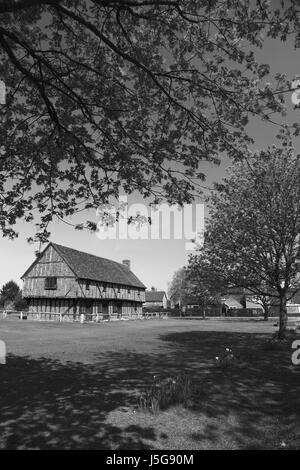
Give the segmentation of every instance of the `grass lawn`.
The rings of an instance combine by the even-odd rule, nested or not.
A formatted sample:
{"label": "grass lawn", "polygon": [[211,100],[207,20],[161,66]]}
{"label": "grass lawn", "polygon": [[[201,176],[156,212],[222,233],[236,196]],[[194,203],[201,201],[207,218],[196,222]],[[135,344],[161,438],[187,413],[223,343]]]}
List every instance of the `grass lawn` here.
{"label": "grass lawn", "polygon": [[[160,320],[117,322],[94,325],[44,323],[6,319],[0,321],[0,339],[6,342],[8,356],[6,365],[0,365],[0,449],[256,449],[279,448],[283,440],[289,448],[300,448],[300,367],[291,364],[292,349],[288,346],[282,349],[270,350],[265,347],[266,341],[275,330],[273,323],[207,320]],[[153,376],[171,377],[181,373],[189,374],[203,392],[192,408],[186,409],[179,405],[154,415],[136,409],[138,395],[153,382]],[[241,355],[241,362],[229,368],[216,368],[214,360],[227,346]]]}

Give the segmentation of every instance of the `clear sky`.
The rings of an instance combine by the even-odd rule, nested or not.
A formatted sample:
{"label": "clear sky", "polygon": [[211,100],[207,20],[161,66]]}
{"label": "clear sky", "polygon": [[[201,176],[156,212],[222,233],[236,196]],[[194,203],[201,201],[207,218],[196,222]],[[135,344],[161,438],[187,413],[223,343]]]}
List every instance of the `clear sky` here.
{"label": "clear sky", "polygon": [[[152,285],[160,289],[166,289],[174,271],[186,264],[189,252],[185,248],[185,240],[99,240],[95,234],[91,234],[85,231],[77,231],[63,223],[59,222],[52,225],[51,230],[52,234],[51,241],[100,256],[112,259],[120,262],[124,259],[131,259],[131,269],[149,289]],[[34,252],[38,246],[28,244],[26,238],[34,233],[34,226],[26,224],[19,223],[17,227],[19,232],[19,237],[13,241],[0,237],[0,287],[7,281],[13,279],[22,285],[20,277],[34,260]],[[261,62],[266,62],[270,64],[272,73],[281,72],[286,73],[291,80],[300,73],[300,50],[294,50],[291,43],[282,43],[276,40],[267,40],[262,50],[257,54]],[[249,130],[256,140],[255,148],[260,149],[275,142],[274,136],[277,130],[270,124],[257,121],[250,124]],[[224,160],[220,167],[205,164],[208,185],[222,178],[229,164],[228,160]],[[300,110],[293,110],[291,105],[287,119],[294,122],[300,119]],[[97,218],[95,212],[90,212],[87,218],[96,222]],[[295,142],[296,151],[300,152],[300,141]],[[135,202],[142,202],[136,195]],[[82,222],[87,219],[82,215]]]}

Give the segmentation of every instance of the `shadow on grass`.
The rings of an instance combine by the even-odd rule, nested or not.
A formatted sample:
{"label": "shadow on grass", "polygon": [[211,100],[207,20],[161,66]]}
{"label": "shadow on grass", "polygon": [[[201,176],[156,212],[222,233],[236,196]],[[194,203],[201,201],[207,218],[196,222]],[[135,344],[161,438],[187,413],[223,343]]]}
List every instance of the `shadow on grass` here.
{"label": "shadow on grass", "polygon": [[[165,335],[161,338],[168,343],[181,364],[191,361],[190,367],[193,374],[202,383],[205,393],[205,398],[201,403],[199,407],[202,413],[212,419],[202,433],[190,436],[195,440],[207,439],[213,442],[226,438],[226,434],[242,448],[276,448],[284,440],[287,446],[300,448],[300,366],[293,365],[291,361],[291,355],[293,351],[289,343],[272,351],[266,348],[266,341],[271,336],[263,334],[251,334],[220,332],[200,332],[175,333]],[[239,359],[239,363],[228,368],[220,368],[213,366],[212,360],[222,352],[226,347],[230,348]]]}
{"label": "shadow on grass", "polygon": [[135,426],[129,426],[123,430],[106,423],[107,413],[121,406],[132,402],[129,391],[124,388],[122,382],[126,373],[125,368],[123,373],[114,375],[104,367],[70,362],[66,364],[44,358],[38,359],[33,359],[26,357],[9,356],[6,366],[0,368],[0,447],[10,449],[22,448],[51,449],[116,449],[120,448],[133,449],[147,449],[147,445],[142,442],[143,439],[155,439],[155,433],[152,429]]}
{"label": "shadow on grass", "polygon": [[[108,413],[122,408],[127,409],[137,404],[137,395],[153,382],[153,375],[167,377],[183,373],[189,374],[202,389],[204,396],[191,412],[201,419],[205,416],[208,423],[198,432],[193,432],[187,437],[197,443],[204,441],[217,446],[227,435],[241,448],[271,448],[284,432],[294,437],[299,431],[300,406],[299,402],[300,390],[299,369],[291,364],[291,349],[271,351],[263,349],[266,335],[194,331],[181,333],[174,333],[160,336],[160,349],[152,354],[138,353],[126,350],[101,354],[92,365],[73,362],[63,363],[46,358],[34,359],[27,357],[9,356],[7,365],[0,368],[0,447],[9,449],[20,448],[61,449],[148,449],[159,439],[159,432],[144,419],[141,425],[129,425],[125,428],[111,425],[107,419]],[[227,369],[219,369],[214,366],[214,358],[227,346],[240,354],[241,360],[239,364]],[[277,427],[278,436],[273,433]]]}

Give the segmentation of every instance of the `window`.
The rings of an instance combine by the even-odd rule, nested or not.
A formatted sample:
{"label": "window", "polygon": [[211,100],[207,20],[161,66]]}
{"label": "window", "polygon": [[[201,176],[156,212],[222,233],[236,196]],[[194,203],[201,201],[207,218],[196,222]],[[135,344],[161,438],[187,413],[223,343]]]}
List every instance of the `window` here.
{"label": "window", "polygon": [[45,290],[56,290],[57,288],[57,278],[55,277],[48,277],[46,278],[45,279]]}
{"label": "window", "polygon": [[86,290],[89,291],[90,289],[90,282],[88,281],[86,281]]}
{"label": "window", "polygon": [[119,287],[118,285],[117,293],[120,293],[121,291],[120,285]]}
{"label": "window", "polygon": [[128,294],[132,293],[131,292],[131,289],[129,287],[128,289]]}
{"label": "window", "polygon": [[103,287],[103,291],[105,294],[106,290],[106,284],[104,284]]}
{"label": "window", "polygon": [[102,303],[98,302],[97,307],[97,313],[100,314],[98,313],[103,313]]}

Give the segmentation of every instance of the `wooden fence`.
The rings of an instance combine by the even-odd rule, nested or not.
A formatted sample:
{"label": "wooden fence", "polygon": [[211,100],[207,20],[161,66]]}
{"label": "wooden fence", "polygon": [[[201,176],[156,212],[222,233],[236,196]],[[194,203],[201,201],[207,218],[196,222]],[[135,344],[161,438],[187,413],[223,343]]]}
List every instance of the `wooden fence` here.
{"label": "wooden fence", "polygon": [[[126,314],[119,315],[115,314],[111,316],[102,314],[83,314],[44,312],[35,313],[26,311],[6,310],[0,310],[0,318],[15,317],[24,320],[29,319],[39,321],[72,322],[91,322],[96,323],[104,321],[143,319],[168,318],[203,318],[203,312],[201,308],[186,309],[184,312],[179,309],[148,309],[144,308],[141,314],[136,314],[132,315]],[[206,310],[205,318],[218,317],[218,318],[243,317],[262,317],[264,313],[259,309],[229,309],[226,313],[226,315],[221,313],[219,308],[210,308]],[[273,314],[272,317],[278,317],[278,314]],[[293,314],[289,316],[298,316]]]}
{"label": "wooden fence", "polygon": [[125,320],[142,319],[161,318],[164,316],[162,312],[144,312],[141,314],[127,314],[108,316],[110,315],[96,314],[84,314],[44,312],[38,312],[38,313],[27,311],[4,310],[0,310],[0,318],[17,317],[21,320],[26,320],[28,319],[36,321],[43,321],[66,322],[79,322],[83,323],[90,322],[96,323],[104,321]]}
{"label": "wooden fence", "polygon": [[[238,309],[228,309],[226,313],[222,311],[222,306],[208,306],[205,310],[205,317],[254,317],[263,316],[262,310],[258,309],[248,309],[244,308]],[[164,315],[170,317],[198,317],[196,318],[203,317],[203,309],[200,307],[195,307],[191,308],[186,308],[181,310],[178,308],[172,309],[168,308],[168,309],[159,308],[157,309],[143,308],[144,313],[156,312],[160,315]]]}
{"label": "wooden fence", "polygon": [[10,316],[15,316],[22,317],[27,315],[27,312],[25,311],[10,310],[0,309],[0,318],[2,318],[4,319]]}

